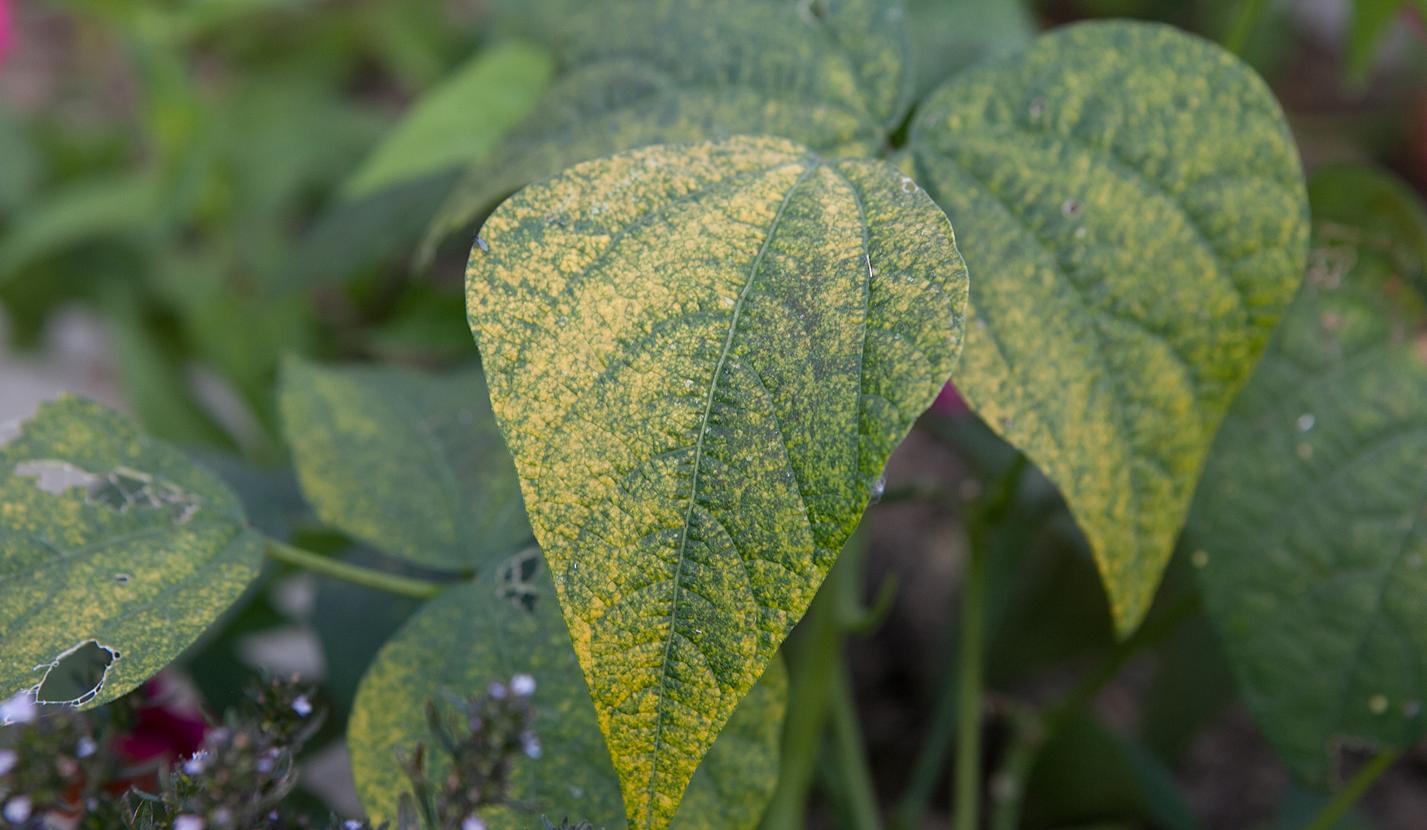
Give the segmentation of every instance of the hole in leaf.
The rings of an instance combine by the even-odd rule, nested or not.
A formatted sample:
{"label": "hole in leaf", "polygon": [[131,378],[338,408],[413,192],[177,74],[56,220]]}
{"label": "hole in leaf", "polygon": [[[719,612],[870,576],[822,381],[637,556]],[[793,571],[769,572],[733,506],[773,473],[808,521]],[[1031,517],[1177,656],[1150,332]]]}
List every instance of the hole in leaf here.
{"label": "hole in leaf", "polygon": [[57,704],[80,705],[94,698],[102,690],[110,668],[120,657],[120,653],[91,639],[81,643],[60,655],[47,668],[35,692],[35,701],[44,704]]}
{"label": "hole in leaf", "polygon": [[90,473],[68,462],[55,460],[33,460],[16,465],[16,474],[34,479],[36,486],[46,493],[61,495],[75,488],[83,488],[89,503],[106,507],[122,514],[136,507],[167,509],[177,524],[186,524],[198,511],[202,502],[196,496],[169,482],[127,467],[118,467],[103,476]]}
{"label": "hole in leaf", "polygon": [[541,564],[539,549],[533,546],[515,554],[500,567],[498,592],[501,597],[528,612],[533,612],[540,594],[535,581]]}

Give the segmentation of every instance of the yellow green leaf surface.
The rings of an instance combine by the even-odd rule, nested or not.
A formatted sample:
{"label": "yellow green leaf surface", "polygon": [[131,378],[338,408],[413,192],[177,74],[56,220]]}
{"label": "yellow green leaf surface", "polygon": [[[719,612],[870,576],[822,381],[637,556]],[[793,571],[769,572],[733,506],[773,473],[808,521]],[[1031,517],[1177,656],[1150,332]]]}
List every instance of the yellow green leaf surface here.
{"label": "yellow green leaf surface", "polygon": [[1315,191],[1315,234],[1307,280],[1255,373],[1224,421],[1200,485],[1187,535],[1213,620],[1250,710],[1292,770],[1314,785],[1325,786],[1339,773],[1339,751],[1363,745],[1407,750],[1427,733],[1423,707],[1427,694],[1427,510],[1427,311],[1418,282],[1427,263],[1373,218],[1371,181],[1364,181],[1357,216],[1318,220]]}
{"label": "yellow green leaf surface", "polygon": [[1006,439],[1023,450],[1060,489],[1093,548],[1119,631],[1133,630],[1147,610],[1186,513],[1203,459],[1226,408],[1248,375],[1302,276],[1308,232],[1300,164],[1279,108],[1263,83],[1236,58],[1207,42],[1158,24],[1112,22],[1074,25],[1042,37],[1025,53],[980,66],[951,80],[921,107],[909,137],[915,174],[956,224],[974,281],[972,324],[956,384],[978,412]]}
{"label": "yellow green leaf surface", "polygon": [[92,402],[68,397],[45,404],[6,441],[0,435],[0,700],[40,685],[49,669],[65,655],[108,654],[88,688],[46,702],[106,703],[130,691],[176,658],[239,597],[260,570],[263,539],[249,528],[237,498],[216,477],[175,450],[143,435],[130,421]]}
{"label": "yellow green leaf surface", "polygon": [[477,161],[493,149],[507,131],[525,117],[538,100],[553,71],[552,58],[540,48],[521,42],[506,42],[478,52],[438,87],[425,94],[349,179],[344,194],[349,199],[372,195],[384,188]]}
{"label": "yellow green leaf surface", "polygon": [[[458,587],[425,605],[381,651],[361,684],[348,734],[354,775],[365,808],[375,818],[392,818],[407,782],[397,759],[420,743],[431,746],[424,711],[427,700],[442,702],[482,693],[492,682],[508,682],[516,673],[528,673],[536,680],[534,729],[540,745],[539,758],[517,760],[508,796],[525,808],[498,807],[483,811],[480,817],[493,830],[540,827],[540,815],[556,821],[566,817],[611,830],[626,827],[619,784],[545,569],[530,576],[535,591],[531,610],[510,602],[499,584],[484,581]],[[775,659],[733,716],[695,775],[673,825],[680,830],[751,830],[756,827],[777,780],[786,680],[781,660]],[[429,752],[427,758],[438,765],[444,760],[439,752]],[[433,765],[432,778],[440,780],[442,767]]]}
{"label": "yellow green leaf surface", "polygon": [[878,149],[904,109],[908,82],[904,26],[899,5],[875,0],[828,0],[816,15],[811,5],[777,0],[618,0],[598,3],[538,0],[514,5],[506,24],[550,47],[560,61],[559,75],[532,114],[485,163],[477,165],[455,190],[433,225],[433,241],[465,226],[509,191],[581,161],[648,144],[721,138],[739,134],[778,134],[823,152],[871,154]]}
{"label": "yellow green leaf surface", "polygon": [[494,212],[482,230],[467,273],[468,308],[499,424],[514,455],[534,532],[551,566],[556,590],[620,778],[632,827],[666,827],[694,768],[811,598],[863,511],[888,456],[949,376],[960,348],[967,279],[946,217],[912,181],[884,162],[824,160],[798,145],[778,139],[736,138],[720,142],[644,148],[580,165],[518,193]]}
{"label": "yellow green leaf surface", "polygon": [[401,368],[379,367],[324,368],[292,359],[284,365],[279,404],[301,487],[322,521],[391,554],[421,565],[454,570],[474,569],[510,554],[530,537],[515,470],[495,422],[481,373],[473,369],[442,376]]}

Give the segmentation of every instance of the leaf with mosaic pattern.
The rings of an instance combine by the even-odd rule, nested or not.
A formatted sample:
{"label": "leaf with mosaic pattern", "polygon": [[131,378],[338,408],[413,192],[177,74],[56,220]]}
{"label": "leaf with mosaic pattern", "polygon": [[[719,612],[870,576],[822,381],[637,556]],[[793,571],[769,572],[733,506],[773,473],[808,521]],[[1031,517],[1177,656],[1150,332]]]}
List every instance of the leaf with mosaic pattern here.
{"label": "leaf with mosaic pattern", "polygon": [[498,422],[514,456],[533,529],[552,568],[556,591],[621,781],[632,827],[666,827],[694,768],[807,605],[859,519],[888,456],[948,379],[959,351],[967,280],[947,218],[913,182],[884,162],[824,159],[780,139],[736,138],[721,142],[644,148],[580,165],[518,193],[495,211],[482,229],[467,272],[468,307]]}
{"label": "leaf with mosaic pattern", "polygon": [[1144,617],[1183,523],[1201,466],[1219,423],[1301,280],[1306,255],[1307,215],[1300,164],[1281,111],[1264,83],[1237,58],[1205,41],[1159,24],[1110,22],[1071,25],[1041,38],[1026,52],[974,68],[948,82],[920,108],[910,134],[910,165],[959,230],[968,266],[979,276],[972,287],[972,322],[956,386],[991,426],[1030,457],[1059,487],[1094,550],[1119,632],[1128,634]]}
{"label": "leaf with mosaic pattern", "polygon": [[[378,820],[392,818],[407,782],[397,759],[420,742],[430,743],[424,712],[426,702],[465,698],[522,672],[535,678],[533,730],[540,744],[539,759],[517,759],[508,796],[526,809],[498,807],[483,811],[480,817],[491,830],[537,827],[537,815],[583,821],[611,830],[627,827],[618,781],[545,569],[526,578],[534,586],[531,609],[515,604],[485,581],[454,588],[423,607],[381,651],[361,683],[349,730],[354,778],[367,813]],[[694,777],[671,826],[679,830],[754,830],[777,782],[786,677],[781,660],[776,659],[735,712]],[[440,781],[443,757],[437,751],[430,754],[432,777]]]}
{"label": "leaf with mosaic pattern", "polygon": [[511,553],[530,537],[513,465],[494,421],[481,374],[473,369],[439,376],[401,367],[321,367],[293,359],[284,364],[279,400],[284,429],[303,491],[323,521],[390,554],[420,565],[453,570],[482,570],[485,565]]}
{"label": "leaf with mosaic pattern", "polygon": [[530,117],[509,136],[491,158],[476,166],[453,192],[434,223],[426,248],[465,226],[507,192],[581,161],[648,144],[723,138],[739,134],[776,134],[828,153],[870,154],[878,150],[906,107],[910,87],[901,5],[880,0],[827,0],[817,6],[779,0],[621,0],[611,3],[548,1],[517,4],[507,23],[521,34],[548,45],[561,61],[559,76]]}
{"label": "leaf with mosaic pattern", "polygon": [[[67,397],[45,404],[7,441],[0,437],[0,677],[0,700],[27,689],[38,689],[41,702],[99,705],[129,692],[171,662],[221,616],[259,574],[264,539],[248,525],[237,497],[215,476],[174,449],[142,434],[131,421],[90,401]],[[87,681],[76,687],[70,674],[92,672]],[[51,684],[76,688],[74,693],[47,692]]]}

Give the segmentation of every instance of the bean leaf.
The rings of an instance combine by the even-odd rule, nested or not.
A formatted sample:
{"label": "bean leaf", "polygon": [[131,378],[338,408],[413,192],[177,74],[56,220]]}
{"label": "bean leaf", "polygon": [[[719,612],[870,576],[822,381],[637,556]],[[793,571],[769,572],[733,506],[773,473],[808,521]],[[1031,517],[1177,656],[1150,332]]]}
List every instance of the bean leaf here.
{"label": "bean leaf", "polygon": [[323,521],[383,550],[417,564],[454,570],[477,569],[509,554],[530,537],[513,466],[496,427],[480,372],[470,370],[442,377],[407,369],[379,367],[324,368],[293,360],[284,366],[280,406],[302,489]]}
{"label": "bean leaf", "polygon": [[1028,51],[957,75],[920,109],[910,137],[915,172],[960,230],[969,267],[980,276],[972,288],[973,322],[956,384],[973,406],[1005,439],[1022,449],[1058,485],[1092,545],[1120,633],[1136,628],[1150,603],[1185,517],[1203,459],[1226,408],[1250,372],[1302,276],[1308,231],[1300,165],[1281,112],[1265,85],[1239,60],[1211,44],[1162,25],[1116,22],[1073,25],[1043,37]]}
{"label": "bean leaf", "polygon": [[[1204,474],[1187,534],[1206,594],[1207,604],[1250,709],[1292,769],[1313,785],[1326,785],[1336,773],[1337,750],[1362,744],[1404,749],[1422,738],[1427,687],[1427,521],[1427,307],[1415,281],[1427,263],[1375,224],[1317,220],[1307,280],[1256,372],[1224,422]],[[1358,217],[1373,217],[1372,190],[1363,190]]]}
{"label": "bean leaf", "polygon": [[[360,686],[349,733],[354,775],[366,811],[376,818],[392,818],[407,781],[397,759],[420,742],[432,747],[423,712],[428,700],[444,705],[525,672],[534,678],[535,734],[539,742],[538,759],[517,758],[507,799],[521,807],[501,806],[482,812],[481,819],[493,830],[536,826],[536,815],[582,821],[613,830],[626,827],[618,780],[596,721],[596,715],[538,553],[510,563],[523,585],[516,593],[509,578],[496,583],[480,582],[453,589],[424,606],[381,651]],[[786,678],[781,661],[776,659],[736,712],[695,776],[673,826],[682,830],[750,830],[757,826],[777,778]],[[443,780],[445,767],[439,750],[428,751],[432,779]]]}
{"label": "bean leaf", "polygon": [[695,766],[809,602],[867,504],[888,456],[949,376],[959,350],[967,280],[946,216],[910,181],[884,162],[824,160],[797,145],[777,139],[736,138],[721,142],[646,148],[583,164],[522,191],[492,213],[473,252],[467,275],[469,313],[503,434],[514,455],[535,534],[550,563],[559,599],[620,777],[632,827],[666,827]]}
{"label": "bean leaf", "polygon": [[562,61],[558,77],[534,112],[487,162],[476,166],[454,192],[434,223],[428,246],[469,223],[502,196],[521,185],[555,173],[575,163],[647,144],[720,138],[742,133],[780,135],[825,152],[870,153],[879,147],[904,110],[908,87],[907,48],[900,6],[875,0],[826,0],[820,16],[811,6],[779,0],[630,0],[601,4],[547,0],[520,5],[512,23],[522,34],[549,45]]}
{"label": "bean leaf", "polygon": [[68,397],[44,404],[0,449],[0,694],[0,699],[32,689],[42,702],[98,705],[127,693],[171,662],[229,607],[256,577],[262,560],[263,538],[248,526],[237,497],[213,475],[172,448],[142,434],[130,421],[92,402]]}

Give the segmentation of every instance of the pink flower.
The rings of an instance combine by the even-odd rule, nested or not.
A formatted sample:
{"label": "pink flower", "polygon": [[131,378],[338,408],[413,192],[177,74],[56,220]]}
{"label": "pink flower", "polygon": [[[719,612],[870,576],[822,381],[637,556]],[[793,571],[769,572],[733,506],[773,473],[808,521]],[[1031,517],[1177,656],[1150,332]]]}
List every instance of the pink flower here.
{"label": "pink flower", "polygon": [[970,411],[968,406],[953,383],[948,382],[939,393],[930,408],[932,412],[939,415],[951,417],[963,415]]}
{"label": "pink flower", "polygon": [[13,42],[12,18],[9,0],[0,0],[0,63],[2,63],[10,50]]}

